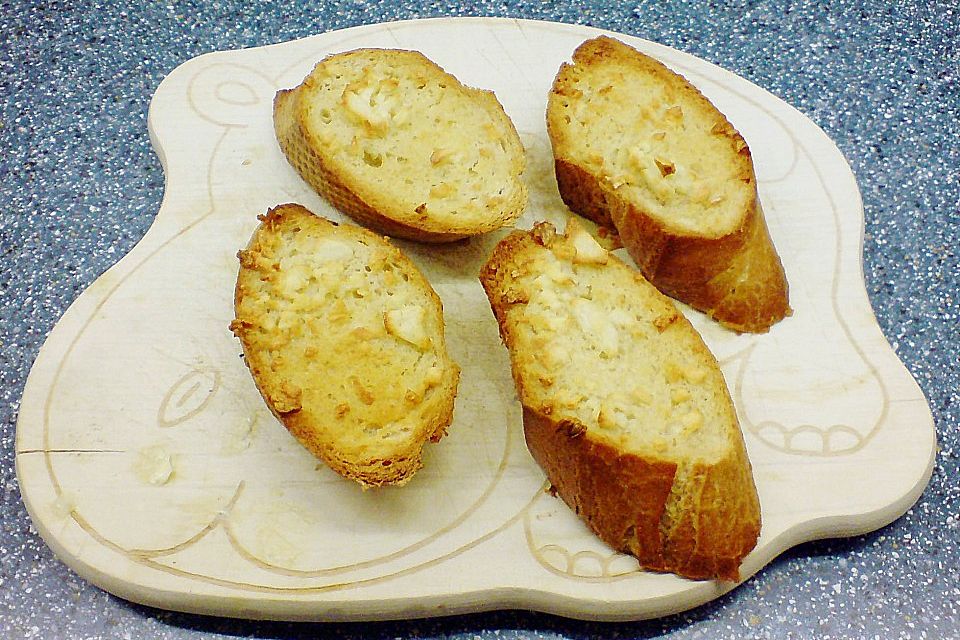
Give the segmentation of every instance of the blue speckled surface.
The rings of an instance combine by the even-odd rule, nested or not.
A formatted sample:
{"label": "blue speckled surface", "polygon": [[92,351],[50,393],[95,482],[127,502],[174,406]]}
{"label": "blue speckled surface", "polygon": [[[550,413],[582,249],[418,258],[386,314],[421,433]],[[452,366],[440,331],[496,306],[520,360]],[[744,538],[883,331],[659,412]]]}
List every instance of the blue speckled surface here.
{"label": "blue speckled surface", "polygon": [[[829,638],[960,637],[960,259],[960,11],[953,0],[934,2],[678,2],[616,3],[576,1],[545,5],[529,2],[341,2],[306,6],[276,2],[170,2],[123,8],[110,3],[0,2],[0,457],[0,638],[383,637],[526,637]],[[45,337],[78,293],[143,237],[163,196],[163,173],[148,139],[146,117],[149,100],[163,76],[191,57],[211,51],[268,44],[359,24],[442,15],[495,15],[582,23],[644,37],[702,57],[743,76],[797,107],[827,132],[849,160],[862,190],[866,217],[864,266],[867,288],[881,328],[924,391],[934,416],[940,444],[933,478],[917,505],[892,525],[864,537],[805,544],[784,555],[735,592],[701,608],[663,620],[612,624],[582,623],[539,614],[506,612],[396,623],[321,625],[258,623],[176,614],[130,605],[87,584],[56,560],[31,526],[21,501],[13,466],[15,422],[25,379]]]}

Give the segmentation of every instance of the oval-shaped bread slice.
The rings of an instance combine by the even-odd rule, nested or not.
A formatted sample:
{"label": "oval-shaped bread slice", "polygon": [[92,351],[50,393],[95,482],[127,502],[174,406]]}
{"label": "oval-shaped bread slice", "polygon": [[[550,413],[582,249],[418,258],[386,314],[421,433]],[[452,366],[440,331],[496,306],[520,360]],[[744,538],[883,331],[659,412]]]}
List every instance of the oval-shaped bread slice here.
{"label": "oval-shaped bread slice", "polygon": [[704,312],[731,329],[742,332],[763,332],[790,313],[786,275],[768,232],[760,204],[751,156],[745,141],[724,116],[693,85],[661,63],[615,39],[603,36],[585,42],[574,51],[572,64],[562,64],[548,97],[547,126],[553,149],[558,186],[563,199],[573,211],[618,231],[623,243],[645,276],[661,291]]}
{"label": "oval-shaped bread slice", "polygon": [[719,366],[695,329],[670,301],[636,271],[599,246],[572,217],[566,235],[558,235],[550,224],[540,222],[532,231],[511,233],[497,247],[479,275],[510,353],[513,375],[524,412],[524,429],[528,448],[559,495],[610,547],[634,555],[643,567],[696,579],[738,580],[741,560],[756,544],[761,524],[759,501],[737,416]]}
{"label": "oval-shaped bread slice", "polygon": [[407,257],[382,237],[362,228],[333,223],[296,204],[284,204],[267,212],[245,250],[239,251],[240,266],[235,293],[236,318],[230,326],[243,345],[244,359],[267,405],[299,442],[338,473],[366,487],[406,483],[421,466],[421,451],[426,441],[439,441],[452,419],[460,368],[447,355],[441,301],[424,276]]}
{"label": "oval-shaped bread slice", "polygon": [[275,132],[283,152],[305,181],[336,207],[369,227],[388,235],[429,242],[446,242],[486,232],[511,224],[525,209],[527,193],[521,178],[525,163],[523,148],[516,129],[492,92],[467,87],[417,51],[362,49],[329,56],[320,62],[298,88],[277,92],[274,105]]}

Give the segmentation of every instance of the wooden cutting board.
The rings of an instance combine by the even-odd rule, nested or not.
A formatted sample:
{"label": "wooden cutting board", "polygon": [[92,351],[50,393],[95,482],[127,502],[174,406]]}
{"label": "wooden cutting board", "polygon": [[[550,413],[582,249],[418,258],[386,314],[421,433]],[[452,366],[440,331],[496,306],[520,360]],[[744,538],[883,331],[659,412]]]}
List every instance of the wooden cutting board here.
{"label": "wooden cutting board", "polygon": [[[17,425],[16,460],[22,495],[37,528],[58,556],[84,578],[121,597],[162,608],[252,618],[345,620],[420,617],[501,608],[525,608],[590,619],[635,619],[664,615],[701,604],[736,586],[649,573],[599,542],[559,500],[544,492],[544,476],[524,448],[519,407],[494,320],[475,275],[501,233],[441,247],[397,242],[431,279],[445,304],[450,352],[464,369],[454,422],[445,440],[427,448],[425,467],[408,486],[364,492],[316,463],[268,412],[239,356],[241,348],[228,329],[237,264],[236,256],[269,206],[298,201],[319,214],[344,220],[302,182],[282,156],[272,133],[271,104],[276,90],[296,86],[320,58],[333,52],[368,46],[418,49],[471,86],[493,89],[516,124],[528,153],[529,207],[518,227],[546,218],[560,225],[569,214],[557,195],[544,119],[547,92],[558,67],[581,41],[602,32],[585,27],[500,19],[442,19],[360,27],[267,47],[205,55],[182,64],[162,82],[151,104],[149,130],[166,172],[166,193],[155,223],[141,242],[79,297],[52,332],[29,375]],[[865,292],[860,261],[864,212],[854,178],[842,155],[822,131],[791,107],[745,80],[698,59],[652,42],[612,34],[665,62],[697,85],[741,131],[754,153],[763,208],[787,272],[794,314],[764,335],[737,335],[687,311],[722,365],[741,419],[762,503],[764,530],[741,572],[749,577],[790,546],[817,538],[858,534],[889,524],[913,504],[930,477],[936,436],[925,399],[880,332]]]}

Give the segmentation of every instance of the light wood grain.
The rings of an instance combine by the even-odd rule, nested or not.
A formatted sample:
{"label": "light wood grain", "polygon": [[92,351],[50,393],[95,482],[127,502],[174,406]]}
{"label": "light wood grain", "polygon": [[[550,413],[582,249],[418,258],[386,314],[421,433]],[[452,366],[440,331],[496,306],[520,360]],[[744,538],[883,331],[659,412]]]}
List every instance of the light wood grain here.
{"label": "light wood grain", "polygon": [[[428,275],[444,301],[451,353],[464,369],[451,435],[426,451],[425,467],[407,487],[364,492],[316,463],[271,416],[258,395],[229,330],[238,251],[268,207],[293,200],[333,219],[345,220],[309,190],[285,161],[272,135],[271,102],[275,90],[294,86],[328,53],[364,46],[417,48],[469,85],[493,89],[520,131],[529,159],[530,204],[518,227],[544,218],[561,224],[569,214],[557,195],[543,119],[548,89],[558,67],[581,41],[601,32],[584,27],[493,19],[446,19],[361,27],[268,47],[206,55],[179,66],[160,86],[150,107],[150,132],[168,179],[158,219],[141,242],[79,297],[50,335],[31,372],[18,416],[16,460],[22,494],[37,528],[60,558],[85,578],[124,598],[164,608],[254,618],[343,620],[428,616],[509,607],[541,610],[579,618],[630,619],[660,616],[704,603],[734,586],[642,572],[630,557],[613,554],[558,500],[542,492],[544,477],[525,449],[507,357],[475,274],[501,233],[442,247],[398,243]],[[752,146],[767,221],[786,268],[795,313],[762,336],[732,334],[692,311],[687,313],[720,360],[740,415],[760,494],[764,521],[758,548],[744,561],[743,574],[752,575],[784,550],[807,540],[870,531],[896,519],[916,500],[930,476],[936,441],[931,414],[917,386],[887,344],[872,315],[860,266],[862,206],[854,178],[840,152],[813,123],[772,95],[717,67],[663,46],[619,35],[688,77],[723,110]]]}

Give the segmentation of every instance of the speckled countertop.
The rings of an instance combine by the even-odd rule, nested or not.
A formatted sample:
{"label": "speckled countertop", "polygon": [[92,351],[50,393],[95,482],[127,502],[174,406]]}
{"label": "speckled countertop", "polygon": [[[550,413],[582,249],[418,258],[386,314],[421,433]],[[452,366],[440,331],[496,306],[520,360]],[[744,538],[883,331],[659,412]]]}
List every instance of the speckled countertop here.
{"label": "speckled countertop", "polygon": [[[960,637],[960,259],[960,12],[954,2],[733,2],[665,1],[633,3],[581,2],[353,2],[304,3],[168,1],[124,8],[113,3],[4,2],[0,4],[0,461],[0,638],[400,637],[528,637],[829,638]],[[928,398],[940,444],[931,482],[914,508],[890,526],[865,536],[802,545],[785,554],[732,594],[687,613],[643,623],[585,623],[525,612],[504,612],[405,622],[336,625],[261,623],[169,613],[129,604],[86,583],[58,561],[32,527],[22,504],[14,468],[15,422],[26,377],[48,332],[80,292],[135,244],[151,224],[163,195],[163,172],[148,139],[146,116],[149,101],[164,75],[201,53],[280,42],[330,30],[388,20],[457,15],[509,16],[586,24],[640,36],[697,55],[747,78],[801,110],[829,134],[849,160],[863,193],[866,223],[863,257],[867,289],[881,328]]]}

